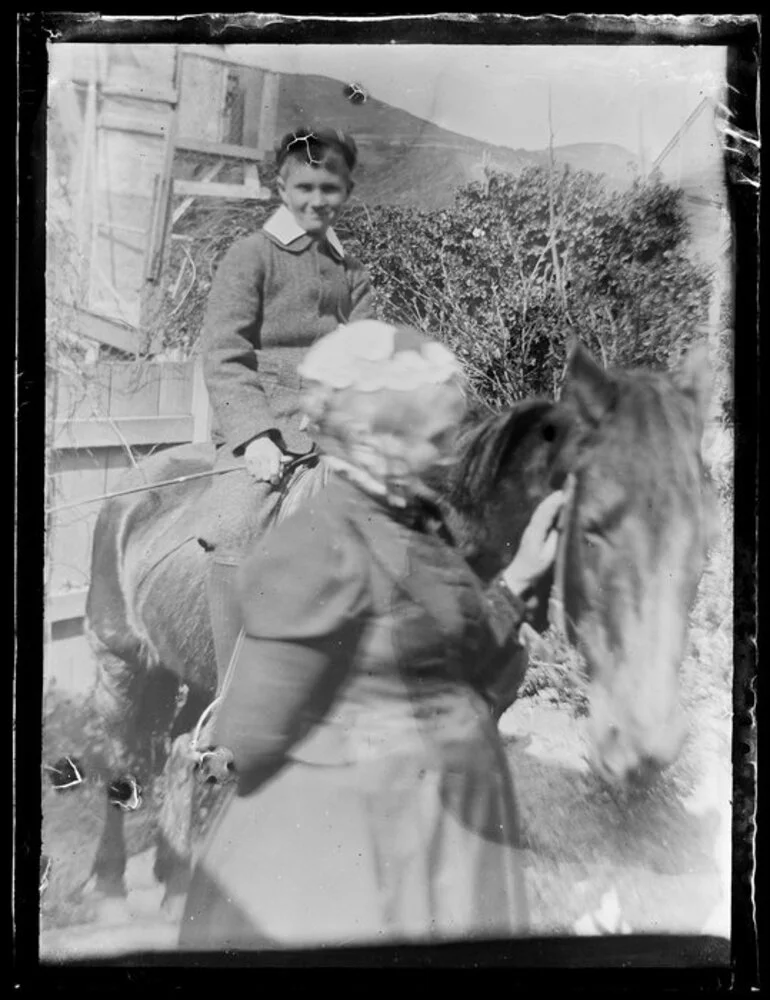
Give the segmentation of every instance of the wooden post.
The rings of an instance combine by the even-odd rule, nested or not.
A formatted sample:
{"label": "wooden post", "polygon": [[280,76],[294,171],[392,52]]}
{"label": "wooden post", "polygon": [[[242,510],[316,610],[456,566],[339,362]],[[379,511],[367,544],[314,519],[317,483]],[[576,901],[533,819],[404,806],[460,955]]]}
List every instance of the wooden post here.
{"label": "wooden post", "polygon": [[[179,116],[178,105],[170,107],[163,169],[158,188],[157,208],[150,233],[149,248],[145,278],[150,283],[158,282],[161,271],[162,261],[169,221],[173,182],[173,168]],[[172,87],[178,94],[181,83],[180,56],[178,49],[175,55],[174,75]]]}
{"label": "wooden post", "polygon": [[280,81],[279,74],[265,71],[263,83],[259,122],[258,149],[263,156],[272,152],[275,141]]}
{"label": "wooden post", "polygon": [[90,302],[92,237],[94,224],[96,172],[96,111],[97,97],[96,69],[92,57],[88,63],[88,87],[81,143],[80,173],[75,215],[79,248],[81,256],[79,298],[87,304]]}
{"label": "wooden post", "polygon": [[192,406],[193,424],[193,443],[210,441],[211,408],[203,374],[203,363],[201,355],[197,354],[194,359],[193,376]]}

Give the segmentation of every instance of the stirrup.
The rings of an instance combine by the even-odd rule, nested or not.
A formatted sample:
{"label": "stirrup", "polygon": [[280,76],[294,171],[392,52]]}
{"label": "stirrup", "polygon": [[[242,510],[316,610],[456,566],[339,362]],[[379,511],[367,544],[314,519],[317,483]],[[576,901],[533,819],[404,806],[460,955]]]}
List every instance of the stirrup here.
{"label": "stirrup", "polygon": [[213,747],[204,751],[197,751],[195,755],[194,772],[199,781],[211,785],[222,785],[227,784],[235,780],[235,770],[232,752],[227,747]]}
{"label": "stirrup", "polygon": [[230,750],[225,747],[201,746],[201,733],[210,717],[221,702],[221,697],[217,697],[203,712],[197,724],[190,743],[189,754],[193,762],[193,770],[198,779],[208,784],[224,784],[234,780],[234,769],[233,756]]}

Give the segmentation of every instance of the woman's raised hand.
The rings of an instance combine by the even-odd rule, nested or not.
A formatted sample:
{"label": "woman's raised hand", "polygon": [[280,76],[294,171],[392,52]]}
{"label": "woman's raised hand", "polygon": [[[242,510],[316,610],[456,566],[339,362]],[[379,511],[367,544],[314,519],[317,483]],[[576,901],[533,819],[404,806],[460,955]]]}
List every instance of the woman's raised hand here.
{"label": "woman's raised hand", "polygon": [[564,491],[556,491],[544,499],[535,510],[524,532],[516,555],[503,574],[503,579],[511,591],[517,595],[522,593],[550,568],[555,558],[558,544],[558,516],[564,506],[565,496]]}

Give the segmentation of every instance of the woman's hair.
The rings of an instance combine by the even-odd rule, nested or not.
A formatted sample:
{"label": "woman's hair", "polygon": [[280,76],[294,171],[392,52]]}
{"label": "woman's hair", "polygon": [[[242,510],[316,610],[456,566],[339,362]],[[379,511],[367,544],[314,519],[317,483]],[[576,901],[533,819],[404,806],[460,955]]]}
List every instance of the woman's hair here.
{"label": "woman's hair", "polygon": [[375,391],[363,391],[352,388],[335,389],[319,384],[311,384],[304,392],[301,405],[309,420],[309,429],[324,451],[345,458],[362,436],[388,435],[396,439],[405,439],[421,426],[436,392],[451,391],[464,398],[465,392],[462,380],[458,377],[422,390],[402,390],[391,388],[382,388]]}
{"label": "woman's hair", "polygon": [[309,420],[311,433],[325,452],[347,459],[365,454],[380,467],[394,464],[379,460],[403,451],[404,458],[419,440],[419,431],[438,402],[448,401],[447,420],[453,420],[452,400],[457,402],[458,418],[464,402],[464,379],[460,363],[447,348],[414,328],[393,325],[377,320],[360,320],[339,327],[319,340],[311,347],[297,369],[307,387],[301,396],[301,406]]}

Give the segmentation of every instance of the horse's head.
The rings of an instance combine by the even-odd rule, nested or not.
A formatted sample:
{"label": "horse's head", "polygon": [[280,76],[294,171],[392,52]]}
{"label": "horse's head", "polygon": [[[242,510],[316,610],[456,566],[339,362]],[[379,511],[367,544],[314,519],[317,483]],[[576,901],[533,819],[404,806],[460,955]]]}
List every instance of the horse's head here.
{"label": "horse's head", "polygon": [[706,353],[694,351],[678,377],[648,372],[604,372],[580,345],[569,360],[561,402],[572,411],[581,430],[580,443],[570,469],[574,474],[574,493],[565,514],[563,562],[563,599],[568,633],[586,658],[590,682],[590,730],[595,769],[613,782],[647,775],[675,761],[686,735],[677,678],[684,651],[689,615],[706,558],[713,501],[700,456],[706,393]]}
{"label": "horse's head", "polygon": [[[483,580],[489,581],[509,563],[517,551],[522,535],[537,505],[551,492],[563,484],[569,463],[564,450],[571,449],[575,417],[569,409],[551,401],[531,400],[499,413],[471,414],[460,436],[458,460],[450,471],[450,481],[441,485],[451,504],[448,520],[472,567]],[[535,608],[533,623],[541,632],[547,625],[548,595],[551,582],[550,576],[539,584],[536,593],[529,595]]]}

